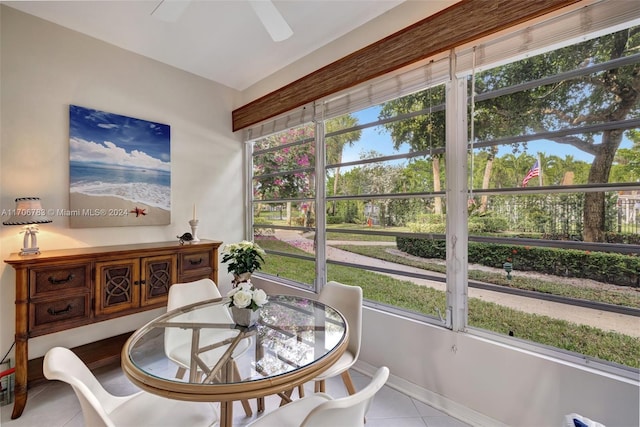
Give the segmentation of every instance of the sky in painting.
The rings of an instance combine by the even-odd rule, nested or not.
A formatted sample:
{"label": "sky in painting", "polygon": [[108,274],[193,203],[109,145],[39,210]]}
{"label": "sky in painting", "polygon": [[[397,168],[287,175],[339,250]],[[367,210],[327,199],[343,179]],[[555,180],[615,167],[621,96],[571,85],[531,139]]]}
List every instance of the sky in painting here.
{"label": "sky in painting", "polygon": [[100,164],[107,166],[156,170],[170,172],[170,126],[102,111],[71,105],[70,110],[70,160],[74,162]]}

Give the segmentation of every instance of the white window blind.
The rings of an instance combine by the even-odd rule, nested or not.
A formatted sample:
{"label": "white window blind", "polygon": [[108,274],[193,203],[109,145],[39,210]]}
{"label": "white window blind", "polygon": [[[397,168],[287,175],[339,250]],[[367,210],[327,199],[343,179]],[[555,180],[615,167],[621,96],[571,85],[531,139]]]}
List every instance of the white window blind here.
{"label": "white window blind", "polygon": [[[476,44],[475,71],[481,71],[584,41],[640,24],[640,1],[610,0],[591,4],[564,14],[481,43]],[[458,77],[470,74],[474,67],[473,46],[460,48],[456,53],[457,57],[457,66],[456,73]]]}
{"label": "white window blind", "polygon": [[443,83],[449,79],[449,63],[448,54],[431,60],[425,64],[404,69],[391,75],[386,75],[362,85],[329,98],[323,101],[325,118],[332,118],[356,111],[413,93]]}
{"label": "white window blind", "polygon": [[264,122],[257,124],[246,129],[245,140],[252,140],[268,136],[281,131],[307,123],[311,123],[314,118],[314,108],[313,104],[308,104]]}

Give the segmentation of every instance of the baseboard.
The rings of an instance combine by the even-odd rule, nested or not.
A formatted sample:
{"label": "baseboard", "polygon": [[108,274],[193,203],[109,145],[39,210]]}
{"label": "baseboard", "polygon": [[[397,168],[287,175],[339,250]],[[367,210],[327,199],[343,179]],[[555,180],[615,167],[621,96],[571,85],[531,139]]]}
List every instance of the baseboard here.
{"label": "baseboard", "polygon": [[[440,395],[434,392],[419,386],[395,375],[391,372],[386,385],[398,391],[445,413],[450,416],[468,424],[479,427],[508,427],[507,425]],[[371,377],[378,368],[360,360],[358,360],[352,369]]]}

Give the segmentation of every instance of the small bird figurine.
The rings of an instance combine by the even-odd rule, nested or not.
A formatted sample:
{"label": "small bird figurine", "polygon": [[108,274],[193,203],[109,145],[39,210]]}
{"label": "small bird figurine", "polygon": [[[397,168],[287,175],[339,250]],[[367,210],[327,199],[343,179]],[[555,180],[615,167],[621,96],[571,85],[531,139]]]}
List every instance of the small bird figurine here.
{"label": "small bird figurine", "polygon": [[178,238],[181,245],[182,245],[186,242],[192,241],[193,239],[193,237],[191,233],[187,232],[182,235],[176,237]]}

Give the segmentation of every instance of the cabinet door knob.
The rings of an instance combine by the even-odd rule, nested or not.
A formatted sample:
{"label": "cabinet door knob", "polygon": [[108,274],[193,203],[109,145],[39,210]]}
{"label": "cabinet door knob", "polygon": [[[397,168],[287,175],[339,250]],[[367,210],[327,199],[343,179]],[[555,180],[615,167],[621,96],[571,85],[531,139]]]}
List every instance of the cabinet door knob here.
{"label": "cabinet door knob", "polygon": [[197,260],[195,260],[189,259],[190,264],[193,265],[198,265],[202,263],[203,259],[202,257]]}

